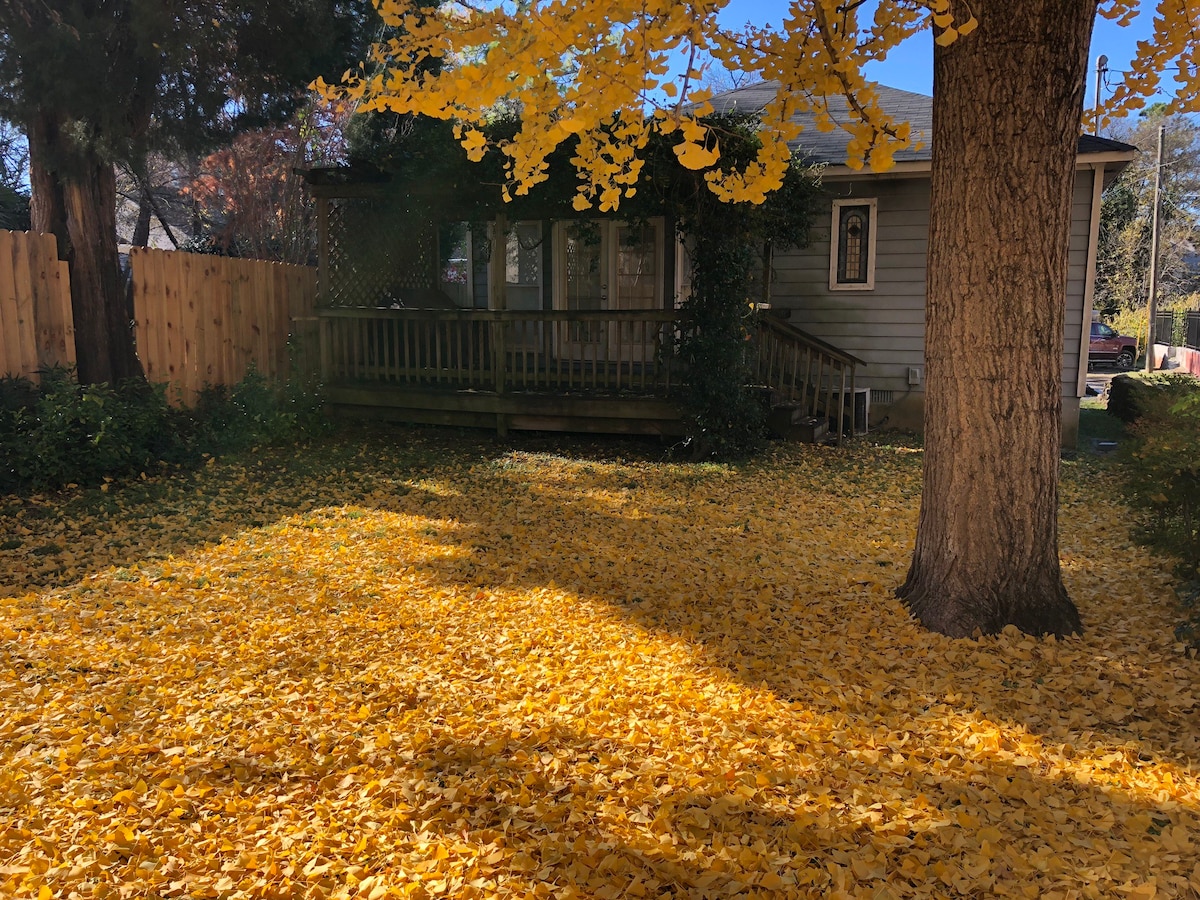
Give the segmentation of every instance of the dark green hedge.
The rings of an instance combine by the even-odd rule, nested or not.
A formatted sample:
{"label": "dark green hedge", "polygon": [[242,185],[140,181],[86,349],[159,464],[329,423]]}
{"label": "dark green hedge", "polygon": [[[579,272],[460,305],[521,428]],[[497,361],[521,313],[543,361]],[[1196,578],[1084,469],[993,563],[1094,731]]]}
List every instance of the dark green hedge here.
{"label": "dark green hedge", "polygon": [[42,373],[38,384],[24,378],[0,377],[0,493],[24,492],[60,488],[69,484],[90,485],[112,478],[149,471],[169,464],[188,465],[212,454],[285,438],[319,422],[317,398],[286,389],[276,389],[253,371],[233,388],[205,389],[193,410],[170,407],[161,388],[137,379],[117,385],[81,385],[69,370],[55,369]]}
{"label": "dark green hedge", "polygon": [[[1140,376],[1119,376],[1114,382],[1108,409],[1133,424],[1129,428],[1130,439],[1123,455],[1131,503],[1147,513],[1137,533],[1146,544],[1177,559],[1176,572],[1180,584],[1179,593],[1186,617],[1179,630],[1180,637],[1200,647],[1200,381],[1188,375],[1159,373]],[[1113,410],[1114,398],[1119,408]]]}

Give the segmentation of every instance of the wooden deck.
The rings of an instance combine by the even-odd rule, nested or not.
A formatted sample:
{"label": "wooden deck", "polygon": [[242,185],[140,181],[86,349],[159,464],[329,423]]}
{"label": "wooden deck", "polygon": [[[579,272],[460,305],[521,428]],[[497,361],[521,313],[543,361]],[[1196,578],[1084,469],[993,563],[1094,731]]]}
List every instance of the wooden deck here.
{"label": "wooden deck", "polygon": [[[673,351],[682,325],[677,311],[625,311],[407,310],[342,308],[319,310],[322,378],[330,404],[342,414],[391,418],[405,421],[507,429],[680,435],[684,423],[672,396],[687,375]],[[829,415],[840,436],[846,419],[841,397],[853,386],[853,368],[862,362],[779,322],[760,328],[759,343],[746,349],[757,354],[759,379],[772,388],[775,401],[804,407],[812,415]]]}

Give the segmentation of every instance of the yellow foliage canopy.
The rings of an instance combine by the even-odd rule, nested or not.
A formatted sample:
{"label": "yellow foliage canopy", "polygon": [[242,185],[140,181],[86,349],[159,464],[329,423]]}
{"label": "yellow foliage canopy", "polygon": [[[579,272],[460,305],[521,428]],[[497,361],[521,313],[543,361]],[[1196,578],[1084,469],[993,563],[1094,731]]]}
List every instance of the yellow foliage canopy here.
{"label": "yellow foliage canopy", "polygon": [[901,448],[792,449],[745,468],[606,462],[542,454],[422,451],[420,431],[347,446],[326,445],[65,501],[36,499],[0,511],[0,649],[0,897],[434,898],[571,897],[1182,897],[1200,889],[1200,664],[1172,642],[1169,586],[1129,542],[1109,479],[1092,471],[1063,485],[1064,571],[1089,627],[1085,637],[1039,642],[1012,631],[973,643],[921,631],[893,595],[915,528],[921,454]]}
{"label": "yellow foliage canopy", "polygon": [[[827,112],[830,98],[845,98],[855,117],[837,125],[851,132],[848,166],[890,169],[895,152],[910,145],[909,131],[882,111],[873,84],[862,75],[863,64],[883,59],[898,44],[930,28],[941,46],[968,37],[979,25],[966,2],[951,8],[950,0],[880,0],[869,21],[857,4],[834,0],[797,0],[782,29],[749,25],[736,31],[719,27],[716,15],[727,1],[650,0],[580,3],[573,0],[530,0],[526,2],[446,3],[431,13],[416,0],[376,0],[386,21],[398,29],[391,39],[374,47],[362,71],[348,73],[341,85],[317,84],[327,96],[348,100],[366,110],[390,110],[454,119],[468,126],[462,141],[473,159],[485,152],[478,129],[501,101],[514,102],[523,122],[520,134],[502,145],[510,191],[522,192],[545,179],[546,156],[571,135],[579,135],[577,210],[599,202],[611,209],[622,188],[636,181],[640,165],[637,155],[654,129],[669,134],[683,127],[679,158],[688,168],[710,168],[716,165],[713,137],[698,119],[711,111],[693,63],[702,52],[728,67],[779,82],[781,89],[762,114],[764,140],[756,158],[744,171],[710,170],[707,182],[723,200],[754,201],[780,185],[789,159],[788,142],[799,135],[793,114],[813,110],[819,127],[835,127]],[[1153,43],[1146,45],[1114,100],[1115,108],[1130,109],[1157,86],[1162,72],[1182,62],[1191,88],[1199,75],[1196,0],[1160,0]],[[1137,10],[1137,0],[1103,0],[1100,13],[1126,23]],[[690,60],[683,73],[673,78],[671,60],[682,55]],[[1181,108],[1197,109],[1194,89]]]}

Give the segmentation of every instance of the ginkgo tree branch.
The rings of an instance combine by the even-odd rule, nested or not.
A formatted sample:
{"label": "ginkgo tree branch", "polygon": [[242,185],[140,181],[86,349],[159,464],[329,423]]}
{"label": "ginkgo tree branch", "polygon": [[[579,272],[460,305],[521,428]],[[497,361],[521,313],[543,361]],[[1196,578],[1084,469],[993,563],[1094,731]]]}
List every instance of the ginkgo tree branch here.
{"label": "ginkgo tree branch", "polygon": [[[506,176],[505,196],[523,192],[544,179],[548,154],[568,139],[577,143],[578,208],[615,209],[640,167],[639,150],[652,132],[678,136],[677,152],[683,164],[706,170],[709,187],[726,200],[759,200],[779,184],[798,128],[793,118],[798,112],[811,111],[819,129],[841,128],[850,134],[846,163],[852,167],[889,168],[896,152],[911,145],[910,129],[887,116],[862,68],[918,32],[931,29],[941,47],[970,36],[978,25],[970,2],[943,0],[881,0],[871,24],[858,25],[861,0],[796,0],[782,29],[750,27],[738,35],[721,28],[714,15],[723,3],[628,0],[604,4],[569,3],[564,0],[529,0],[516,6],[459,0],[433,11],[410,0],[376,0],[385,19],[399,30],[371,53],[380,70],[350,74],[340,85],[317,84],[327,96],[352,100],[369,109],[422,114],[456,121],[458,137],[472,160],[493,149],[503,154]],[[764,141],[757,157],[739,171],[719,168],[712,127],[702,120],[710,110],[709,93],[695,84],[695,56],[702,46],[719,62],[778,84],[775,96],[762,111]],[[1194,0],[1160,0],[1156,31],[1164,33],[1112,99],[1113,108],[1132,108],[1155,87],[1166,63],[1198,45]],[[491,107],[510,102],[521,117],[518,134],[493,144],[484,132]],[[1103,0],[1101,12],[1125,22],[1136,12],[1136,0]],[[669,54],[687,43],[687,69],[672,79]],[[850,116],[833,118],[830,104],[841,98]],[[1195,93],[1179,101],[1180,109],[1196,109]],[[430,58],[444,61],[436,72],[420,64]]]}

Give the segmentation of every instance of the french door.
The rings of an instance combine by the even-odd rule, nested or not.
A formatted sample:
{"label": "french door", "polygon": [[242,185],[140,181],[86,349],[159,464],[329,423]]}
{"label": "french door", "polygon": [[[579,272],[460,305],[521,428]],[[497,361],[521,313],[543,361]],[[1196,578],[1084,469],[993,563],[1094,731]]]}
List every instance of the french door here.
{"label": "french door", "polygon": [[[651,310],[663,308],[664,256],[663,219],[651,219],[637,224],[609,221],[581,221],[560,223],[556,226],[558,271],[554,301],[556,309],[588,311]],[[614,320],[570,322],[558,331],[558,353],[577,359],[605,359],[616,362],[644,362],[654,358],[657,333],[644,323]]]}

